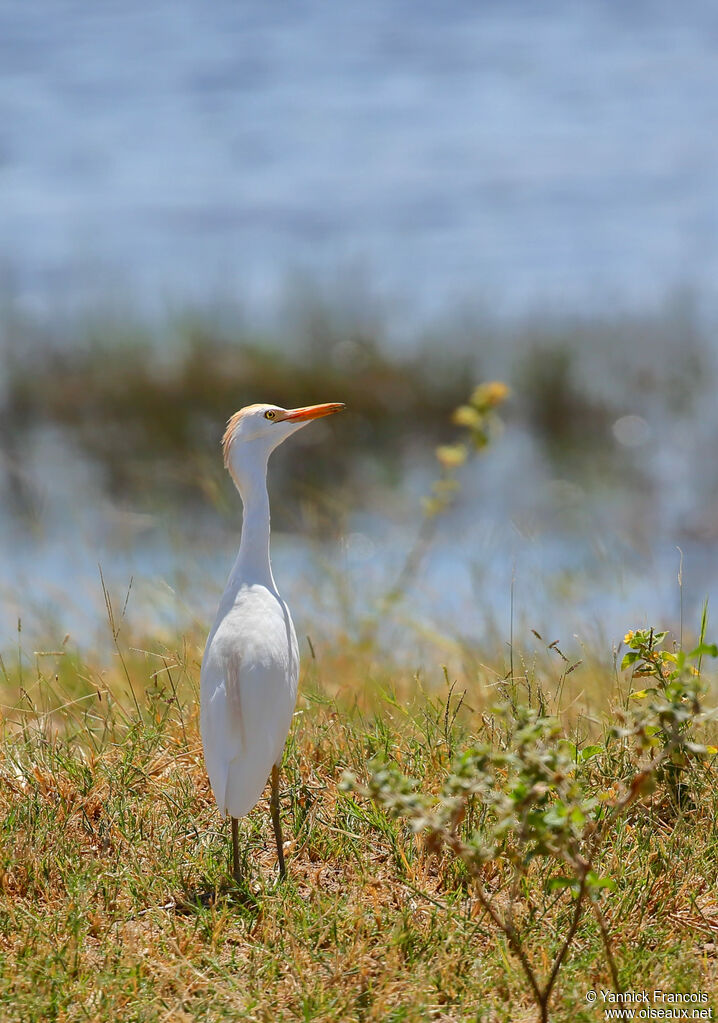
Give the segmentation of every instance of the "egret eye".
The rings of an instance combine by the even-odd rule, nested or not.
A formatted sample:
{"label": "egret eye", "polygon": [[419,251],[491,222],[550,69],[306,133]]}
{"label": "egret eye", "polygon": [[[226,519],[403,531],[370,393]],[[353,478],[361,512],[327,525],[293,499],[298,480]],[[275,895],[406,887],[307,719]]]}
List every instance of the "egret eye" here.
{"label": "egret eye", "polygon": [[271,410],[267,410],[264,414],[265,418],[269,420],[273,420],[277,418],[276,417],[277,413],[273,410],[269,409]]}

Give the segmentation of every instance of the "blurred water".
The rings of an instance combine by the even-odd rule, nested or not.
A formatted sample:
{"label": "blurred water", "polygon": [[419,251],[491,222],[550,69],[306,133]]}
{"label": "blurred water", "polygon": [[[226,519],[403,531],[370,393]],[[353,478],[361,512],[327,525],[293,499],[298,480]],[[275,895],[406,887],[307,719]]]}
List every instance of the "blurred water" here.
{"label": "blurred water", "polygon": [[[690,285],[704,308],[718,313],[718,8],[704,0],[692,4],[599,2],[414,4],[368,0],[362,6],[185,0],[91,4],[42,0],[25,5],[0,0],[0,278],[12,303],[50,318],[102,305],[162,313],[167,305],[238,298],[258,317],[273,314],[291,272],[352,285],[363,271],[390,302],[391,333],[465,302],[511,316],[532,308],[594,312],[618,306],[652,307],[676,286]],[[685,614],[693,614],[718,577],[716,483],[710,458],[714,431],[712,417],[640,439],[640,423],[617,425],[617,441],[649,445],[651,487],[606,481],[600,493],[556,476],[529,437],[509,437],[467,482],[468,496],[442,532],[409,604],[410,616],[470,635],[507,634],[513,576],[515,617],[530,627],[616,638],[629,625],[678,614],[677,544],[685,550]],[[237,531],[224,524],[122,513],[108,504],[82,465],[50,448],[56,470],[45,478],[45,514],[32,533],[1,513],[0,649],[9,646],[17,614],[35,624],[38,638],[70,629],[84,640],[102,615],[98,560],[117,596],[135,576],[128,612],[154,626],[210,617],[233,555]],[[416,500],[430,473],[427,463],[414,466],[391,513],[376,494],[348,523],[339,548],[309,548],[301,538],[276,538],[277,577],[292,601],[301,632],[318,621],[355,619],[370,607],[402,559],[415,523]],[[611,378],[610,358],[595,352],[595,373]]]}
{"label": "blurred water", "polygon": [[[509,641],[513,605],[514,637],[518,648],[535,645],[530,628],[574,651],[584,645],[605,655],[629,627],[652,625],[678,627],[682,605],[687,631],[696,629],[703,600],[718,601],[718,508],[706,502],[704,521],[695,520],[696,499],[682,503],[681,437],[662,436],[646,458],[676,488],[676,500],[660,501],[652,485],[618,478],[578,482],[556,476],[530,435],[511,428],[498,444],[465,472],[460,500],[440,524],[436,538],[403,603],[384,610],[383,640],[411,659],[423,635],[461,637],[492,650]],[[80,648],[109,645],[110,635],[100,579],[100,568],[111,594],[117,618],[127,599],[128,634],[149,635],[152,642],[173,641],[177,629],[208,627],[238,548],[241,518],[238,496],[225,516],[213,508],[185,515],[181,507],[154,514],[122,511],[108,500],[82,463],[48,443],[44,467],[37,474],[47,511],[29,533],[26,522],[4,515],[0,535],[0,651],[13,651],[17,618],[23,621],[22,648],[27,652],[60,644],[66,631]],[[292,607],[299,635],[317,639],[336,630],[357,638],[367,617],[382,610],[382,598],[399,573],[420,522],[420,496],[428,491],[437,468],[430,458],[413,462],[396,491],[369,491],[359,506],[342,509],[336,495],[326,494],[341,533],[338,542],[323,541],[297,516],[297,532],[272,536],[274,577]],[[683,595],[677,582],[683,560]]]}
{"label": "blurred water", "polygon": [[315,0],[289,5],[218,0],[209,7],[198,0],[90,4],[53,0],[21,4],[0,2],[0,260],[12,295],[22,306],[51,313],[110,300],[157,308],[169,301],[239,297],[260,313],[272,308],[290,270],[304,269],[321,278],[364,265],[395,306],[397,319],[415,318],[470,297],[509,314],[535,304],[553,308],[602,308],[607,303],[652,304],[674,286],[688,283],[714,308],[718,289],[718,8],[707,0],[691,4],[598,2],[409,4],[401,0],[329,5]]}

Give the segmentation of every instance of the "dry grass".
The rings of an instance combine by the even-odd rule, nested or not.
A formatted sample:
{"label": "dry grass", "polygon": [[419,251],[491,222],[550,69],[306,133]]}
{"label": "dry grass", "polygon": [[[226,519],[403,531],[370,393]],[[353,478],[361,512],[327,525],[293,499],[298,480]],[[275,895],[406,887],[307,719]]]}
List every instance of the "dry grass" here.
{"label": "dry grass", "polygon": [[[473,898],[469,878],[457,863],[429,855],[420,840],[376,807],[339,790],[343,770],[363,773],[370,758],[382,751],[430,788],[437,786],[457,744],[481,727],[491,675],[467,672],[465,702],[453,726],[446,712],[447,689],[426,694],[411,674],[369,650],[343,645],[308,658],[295,724],[286,752],[282,803],[289,877],[279,885],[266,798],[242,824],[245,885],[230,882],[228,828],[216,811],[202,762],[196,694],[200,646],[187,638],[174,650],[83,661],[66,654],[40,659],[34,673],[5,665],[5,730],[0,755],[0,884],[0,1019],[25,1021],[298,1020],[320,1021],[530,1020],[536,1017],[519,968]],[[715,780],[708,768],[695,782],[697,799],[679,815],[649,802],[615,830],[600,867],[619,884],[605,902],[623,982],[627,988],[717,992],[718,900],[715,889],[717,841]],[[599,935],[590,913],[582,923],[554,1001],[554,1020],[602,1020],[603,1009],[586,1005],[586,991],[610,987]],[[546,962],[566,931],[568,896],[547,892],[537,869],[522,895],[521,912],[534,962]],[[595,719],[617,683],[599,665],[581,666],[563,682],[568,728],[603,734],[584,714],[589,703]],[[604,785],[612,784],[619,769],[608,750],[596,763]],[[543,665],[535,669],[531,685],[555,696],[556,681]],[[500,894],[503,880],[499,870],[485,882]],[[138,717],[128,682],[142,710]]]}

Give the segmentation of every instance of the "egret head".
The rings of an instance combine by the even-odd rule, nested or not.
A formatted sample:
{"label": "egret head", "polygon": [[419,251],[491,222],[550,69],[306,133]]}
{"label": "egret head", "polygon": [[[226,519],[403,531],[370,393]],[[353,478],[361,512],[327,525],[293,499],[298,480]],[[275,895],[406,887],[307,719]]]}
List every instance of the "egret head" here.
{"label": "egret head", "polygon": [[238,485],[250,473],[264,469],[271,452],[288,437],[313,420],[330,415],[343,409],[346,405],[334,402],[291,409],[286,409],[270,404],[254,404],[241,409],[230,418],[222,441],[225,465]]}

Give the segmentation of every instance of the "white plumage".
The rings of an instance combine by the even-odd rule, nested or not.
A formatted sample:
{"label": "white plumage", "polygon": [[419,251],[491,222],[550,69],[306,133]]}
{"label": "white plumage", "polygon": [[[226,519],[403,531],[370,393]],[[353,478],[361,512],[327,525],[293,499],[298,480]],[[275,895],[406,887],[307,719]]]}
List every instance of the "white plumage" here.
{"label": "white plumage", "polygon": [[201,728],[208,774],[220,811],[236,818],[246,815],[261,796],[273,765],[280,763],[296,700],[299,663],[296,637],[288,609],[273,585],[236,583],[236,577],[231,579],[220,609],[221,620],[209,639],[201,676]]}
{"label": "white plumage", "polygon": [[278,771],[296,700],[299,669],[299,655],[295,631],[288,607],[279,594],[271,570],[269,549],[270,519],[266,479],[269,455],[282,441],[312,420],[340,410],[344,405],[333,403],[288,410],[269,405],[252,405],[231,417],[223,440],[225,463],[240,493],[244,509],[240,547],[205,647],[201,673],[200,723],[206,766],[220,812],[232,818],[233,860],[235,877],[239,870],[237,819],[249,812],[261,796],[270,775],[272,782],[272,814],[281,874],[285,873],[278,803]]}

